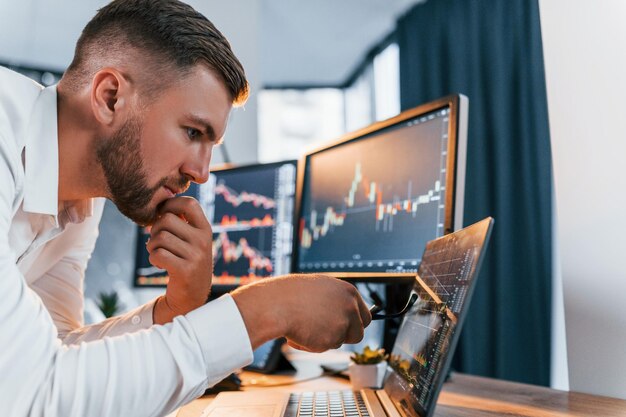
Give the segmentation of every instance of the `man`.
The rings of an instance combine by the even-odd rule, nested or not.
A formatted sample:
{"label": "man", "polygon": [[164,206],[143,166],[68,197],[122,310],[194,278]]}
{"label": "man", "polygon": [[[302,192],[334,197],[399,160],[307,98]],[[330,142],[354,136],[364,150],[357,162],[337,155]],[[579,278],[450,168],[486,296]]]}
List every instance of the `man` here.
{"label": "man", "polygon": [[[208,20],[188,6],[173,0],[118,0],[103,8],[85,28],[76,46],[74,59],[57,87],[43,88],[16,74],[0,67],[0,347],[0,410],[2,415],[91,416],[161,416],[200,395],[205,388],[252,360],[252,350],[268,340],[285,335],[292,346],[317,352],[360,340],[371,317],[362,299],[350,284],[322,276],[292,276],[266,280],[205,304],[212,283],[211,228],[196,200],[176,196],[192,182],[206,182],[212,149],[223,137],[231,108],[245,101],[249,90],[244,72],[225,39]],[[109,197],[125,215],[141,225],[153,225],[148,246],[151,262],[169,272],[170,280],[165,295],[123,316],[87,328],[82,325],[82,283],[86,263],[94,247],[104,199]]]}

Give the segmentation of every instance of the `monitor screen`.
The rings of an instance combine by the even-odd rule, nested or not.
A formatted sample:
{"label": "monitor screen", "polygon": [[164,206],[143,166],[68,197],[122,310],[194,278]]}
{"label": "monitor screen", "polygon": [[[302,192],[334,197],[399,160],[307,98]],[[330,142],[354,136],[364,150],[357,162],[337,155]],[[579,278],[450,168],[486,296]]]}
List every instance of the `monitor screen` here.
{"label": "monitor screen", "polygon": [[[231,287],[252,282],[265,277],[286,274],[291,271],[291,262],[294,210],[294,200],[297,165],[296,161],[287,161],[279,163],[217,168],[212,171],[207,182],[195,188],[192,195],[198,199],[213,229],[213,258],[214,268],[213,285]],[[167,272],[147,265],[142,265],[138,255],[136,284],[141,285],[165,285],[167,281]],[[147,261],[146,249],[138,243],[138,251],[143,252]]]}
{"label": "monitor screen", "polygon": [[402,415],[420,417],[431,416],[440,390],[446,376],[469,304],[493,225],[493,219],[488,218],[460,231],[432,241],[427,244],[413,290],[419,297],[404,317],[389,359],[389,365],[384,384],[384,390]]}
{"label": "monitor screen", "polygon": [[213,229],[214,283],[230,285],[245,284],[261,278],[286,274],[290,272],[292,247],[294,204],[297,165],[295,160],[273,164],[266,164],[213,171],[207,183],[200,187],[199,200],[205,211]]}
{"label": "monitor screen", "polygon": [[296,237],[294,269],[300,272],[409,273],[417,272],[423,250],[427,242],[461,227],[462,218],[465,158],[467,99],[458,95],[444,98],[421,106],[342,138],[339,142],[305,155],[299,190],[298,226]]}

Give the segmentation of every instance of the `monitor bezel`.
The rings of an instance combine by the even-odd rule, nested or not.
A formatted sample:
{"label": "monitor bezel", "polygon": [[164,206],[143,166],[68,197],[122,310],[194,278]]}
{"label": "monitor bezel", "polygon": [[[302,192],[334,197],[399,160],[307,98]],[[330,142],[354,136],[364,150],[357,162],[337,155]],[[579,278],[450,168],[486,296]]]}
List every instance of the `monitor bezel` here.
{"label": "monitor bezel", "polygon": [[[295,198],[296,202],[295,213],[291,272],[299,274],[299,223],[301,218],[303,206],[303,190],[306,179],[307,166],[311,157],[317,154],[325,152],[362,139],[366,139],[386,128],[403,123],[408,120],[437,110],[446,107],[450,108],[448,131],[448,156],[446,170],[454,174],[446,176],[446,190],[454,190],[446,193],[444,228],[444,235],[461,229],[463,224],[463,215],[467,137],[468,98],[461,94],[451,94],[402,112],[396,116],[382,121],[375,122],[361,129],[346,134],[333,141],[305,153],[300,159],[298,165],[296,193]],[[346,280],[362,280],[370,282],[403,281],[411,281],[411,277],[405,273],[385,272],[358,272],[338,271],[329,274]],[[316,273],[310,271],[306,273]]]}
{"label": "monitor bezel", "polygon": [[[260,162],[252,163],[239,164],[233,163],[222,163],[215,166],[210,169],[210,173],[214,173],[228,171],[240,171],[251,170],[261,168],[271,168],[280,166],[286,164],[290,163],[297,167],[299,162],[299,159],[289,159],[282,161],[277,161],[265,163]],[[202,184],[197,185],[202,187]]]}
{"label": "monitor bezel", "polygon": [[[210,173],[239,172],[243,172],[260,168],[275,168],[287,164],[293,164],[296,168],[296,186],[297,188],[299,169],[299,160],[295,159],[288,159],[288,160],[265,163],[255,163],[245,164],[225,163],[217,165],[210,169]],[[212,284],[211,293],[211,298],[227,293],[239,287],[239,284]],[[136,251],[135,256],[135,263],[133,283],[134,288],[140,289],[143,288],[166,288],[168,284],[139,284],[137,273],[138,254]],[[292,227],[296,218],[297,194],[294,192],[294,209],[292,215]],[[293,267],[293,259],[292,259],[289,266],[291,272]],[[137,226],[138,233],[142,226]],[[197,184],[197,187],[201,187],[204,184]],[[293,250],[293,241],[292,243],[292,252]]]}

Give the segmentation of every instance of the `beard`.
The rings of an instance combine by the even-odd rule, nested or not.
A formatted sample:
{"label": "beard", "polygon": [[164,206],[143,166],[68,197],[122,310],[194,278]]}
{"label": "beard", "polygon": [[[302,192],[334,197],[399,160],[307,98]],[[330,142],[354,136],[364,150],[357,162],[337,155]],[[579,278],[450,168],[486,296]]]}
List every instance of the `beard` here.
{"label": "beard", "polygon": [[119,211],[134,222],[142,226],[147,226],[153,224],[157,217],[157,204],[149,205],[154,196],[159,189],[167,184],[173,191],[189,188],[189,180],[183,175],[179,178],[173,180],[166,177],[153,187],[149,186],[141,150],[140,138],[142,130],[142,124],[139,116],[133,116],[126,121],[123,126],[110,137],[106,139],[99,140],[96,151],[97,159],[102,169],[107,182],[110,198]]}

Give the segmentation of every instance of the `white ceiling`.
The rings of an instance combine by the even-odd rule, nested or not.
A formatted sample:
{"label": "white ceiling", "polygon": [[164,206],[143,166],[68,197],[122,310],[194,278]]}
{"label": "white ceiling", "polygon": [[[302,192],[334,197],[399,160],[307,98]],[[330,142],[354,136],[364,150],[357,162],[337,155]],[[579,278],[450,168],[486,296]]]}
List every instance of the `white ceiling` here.
{"label": "white ceiling", "polygon": [[366,54],[394,29],[397,18],[411,6],[424,0],[316,0],[312,1],[292,0],[263,0],[261,10],[261,78],[266,85],[335,85],[343,83],[362,61]]}
{"label": "white ceiling", "polygon": [[[343,83],[360,63],[369,50],[393,30],[397,18],[411,6],[424,0],[232,0],[227,3],[203,0],[188,0],[211,20],[214,14],[218,16],[215,20],[218,27],[222,26],[225,19],[233,19],[225,25],[238,31],[256,31],[260,33],[248,33],[248,39],[258,47],[258,79],[260,85],[337,85]],[[46,0],[0,0],[0,62],[62,71],[71,60],[74,44],[86,22],[90,19],[98,8],[106,4],[107,0],[61,0],[53,2]],[[257,23],[253,28],[236,26],[241,15],[253,13]]]}

